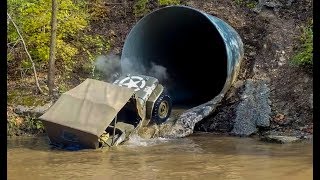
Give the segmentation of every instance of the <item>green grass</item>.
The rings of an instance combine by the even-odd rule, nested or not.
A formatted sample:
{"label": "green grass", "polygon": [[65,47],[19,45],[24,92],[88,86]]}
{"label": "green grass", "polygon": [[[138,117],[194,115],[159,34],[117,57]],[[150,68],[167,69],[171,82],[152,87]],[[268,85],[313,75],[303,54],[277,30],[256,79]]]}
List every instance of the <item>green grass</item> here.
{"label": "green grass", "polygon": [[300,43],[301,43],[296,54],[293,57],[291,62],[295,65],[300,66],[312,66],[313,64],[313,32],[312,25],[313,23],[311,22],[308,26],[304,28],[300,38]]}
{"label": "green grass", "polygon": [[133,8],[134,15],[137,17],[139,17],[143,16],[149,12],[150,12],[150,10],[147,6],[149,2],[149,0],[136,0],[136,1]]}
{"label": "green grass", "polygon": [[161,6],[172,5],[179,5],[180,4],[180,0],[158,0],[158,4]]}

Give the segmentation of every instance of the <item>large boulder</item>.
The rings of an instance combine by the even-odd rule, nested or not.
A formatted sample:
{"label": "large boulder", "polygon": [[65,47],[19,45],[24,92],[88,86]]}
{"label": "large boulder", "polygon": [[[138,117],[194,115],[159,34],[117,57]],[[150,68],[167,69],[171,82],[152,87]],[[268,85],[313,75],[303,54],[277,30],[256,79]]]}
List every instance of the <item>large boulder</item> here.
{"label": "large boulder", "polygon": [[259,127],[266,127],[270,126],[270,119],[271,109],[269,103],[269,89],[266,84],[264,80],[258,80],[248,79],[245,84],[245,90],[241,97],[241,102],[238,106],[236,110],[236,116],[235,123],[233,129],[230,133],[237,135],[243,135],[247,136],[257,132]]}

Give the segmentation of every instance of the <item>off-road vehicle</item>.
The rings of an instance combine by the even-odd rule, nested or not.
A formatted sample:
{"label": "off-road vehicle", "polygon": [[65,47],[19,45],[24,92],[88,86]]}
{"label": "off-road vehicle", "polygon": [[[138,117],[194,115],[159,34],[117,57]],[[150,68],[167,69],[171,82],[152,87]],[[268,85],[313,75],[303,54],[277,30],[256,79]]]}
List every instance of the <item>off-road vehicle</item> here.
{"label": "off-road vehicle", "polygon": [[166,93],[164,88],[156,78],[148,76],[132,74],[128,74],[120,77],[112,83],[105,82],[92,79],[87,79],[81,84],[67,92],[63,93],[59,99],[55,103],[40,119],[43,120],[46,131],[52,145],[65,149],[74,150],[90,148],[98,148],[104,146],[114,146],[119,144],[128,139],[129,135],[135,132],[141,127],[146,126],[153,123],[160,124],[166,121],[169,117],[171,113],[172,103],[170,98]]}

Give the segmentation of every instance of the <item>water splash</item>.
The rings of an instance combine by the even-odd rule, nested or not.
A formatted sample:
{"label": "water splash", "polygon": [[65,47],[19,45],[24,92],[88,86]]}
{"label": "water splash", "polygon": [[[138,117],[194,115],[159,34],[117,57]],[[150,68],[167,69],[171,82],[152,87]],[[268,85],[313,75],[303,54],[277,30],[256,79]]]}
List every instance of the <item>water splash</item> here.
{"label": "water splash", "polygon": [[152,146],[165,143],[170,141],[171,140],[173,139],[158,137],[160,138],[145,139],[135,134],[131,136],[130,136],[128,141],[124,144],[131,147],[134,146],[141,146],[145,147],[148,146]]}

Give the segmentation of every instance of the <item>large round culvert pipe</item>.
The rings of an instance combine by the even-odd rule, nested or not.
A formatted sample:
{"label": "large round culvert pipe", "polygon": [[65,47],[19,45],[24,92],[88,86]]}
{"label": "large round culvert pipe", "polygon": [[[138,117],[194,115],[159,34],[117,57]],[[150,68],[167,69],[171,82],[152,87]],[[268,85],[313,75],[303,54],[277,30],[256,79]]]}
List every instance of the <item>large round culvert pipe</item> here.
{"label": "large round culvert pipe", "polygon": [[[184,6],[170,6],[155,11],[141,19],[133,28],[127,37],[122,53],[121,59],[122,69],[123,73],[142,73],[157,77],[167,88],[173,100],[173,104],[179,104],[198,105],[211,100],[220,93],[224,93],[230,86],[236,77],[239,69],[239,65],[244,53],[242,41],[237,32],[229,25],[220,19],[199,10]],[[163,75],[165,69],[167,74]]]}

